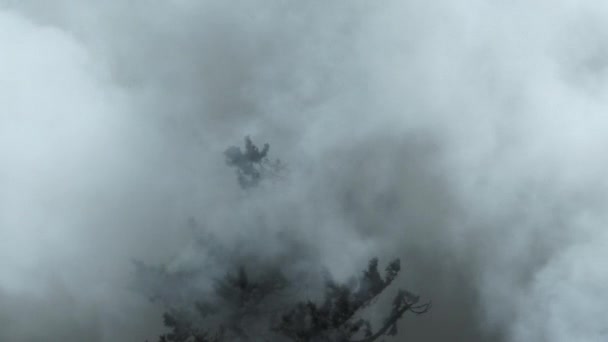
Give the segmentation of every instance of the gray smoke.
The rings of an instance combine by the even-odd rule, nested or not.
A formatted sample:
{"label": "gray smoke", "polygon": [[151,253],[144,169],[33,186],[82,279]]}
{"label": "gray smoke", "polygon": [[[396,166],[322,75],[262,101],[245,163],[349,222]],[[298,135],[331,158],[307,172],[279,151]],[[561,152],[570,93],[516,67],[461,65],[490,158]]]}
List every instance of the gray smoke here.
{"label": "gray smoke", "polygon": [[[270,257],[284,253],[273,233],[292,231],[317,259],[341,278],[352,275],[373,255],[385,260],[402,257],[401,285],[434,301],[432,313],[404,319],[401,339],[432,341],[604,341],[608,332],[605,249],[606,160],[608,47],[608,6],[596,1],[417,1],[256,1],[240,2],[180,0],[152,1],[0,0],[0,8],[0,246],[0,341],[142,341],[162,331],[160,310],[129,287],[134,258],[151,263],[174,261],[179,268],[193,261],[187,247],[193,235],[185,223],[192,216],[225,243],[250,237],[248,248]],[[257,143],[270,142],[270,154],[290,164],[290,179],[267,186],[254,195],[243,194],[223,159],[222,151],[249,134]]]}

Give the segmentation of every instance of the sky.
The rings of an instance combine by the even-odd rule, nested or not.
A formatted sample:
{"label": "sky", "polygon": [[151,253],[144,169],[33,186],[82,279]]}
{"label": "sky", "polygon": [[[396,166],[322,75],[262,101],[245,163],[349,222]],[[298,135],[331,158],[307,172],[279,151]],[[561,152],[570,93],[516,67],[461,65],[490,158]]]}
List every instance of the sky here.
{"label": "sky", "polygon": [[[289,253],[276,234],[293,235],[304,247],[292,256],[296,268],[326,267],[339,278],[355,273],[374,255],[384,262],[400,256],[403,268],[399,283],[433,302],[432,312],[420,317],[406,317],[402,324],[403,338],[428,341],[604,341],[608,332],[606,227],[608,119],[608,5],[590,0],[479,1],[318,1],[82,0],[0,0],[0,261],[0,341],[142,341],[162,331],[161,310],[132,288],[133,259],[181,268],[202,260],[188,251],[194,235],[187,222],[193,218],[227,245],[247,240],[246,252],[268,259]],[[264,187],[255,194],[243,194],[223,160],[223,149],[242,142],[244,136],[272,145],[269,153],[290,165],[288,180]]]}

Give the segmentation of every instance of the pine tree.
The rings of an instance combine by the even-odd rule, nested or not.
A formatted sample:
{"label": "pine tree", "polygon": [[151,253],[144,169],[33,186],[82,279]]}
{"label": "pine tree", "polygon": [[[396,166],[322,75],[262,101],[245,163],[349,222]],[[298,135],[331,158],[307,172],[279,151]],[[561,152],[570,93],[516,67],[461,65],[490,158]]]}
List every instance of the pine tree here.
{"label": "pine tree", "polygon": [[[250,272],[242,265],[234,265],[234,269],[215,281],[212,291],[199,290],[195,285],[200,278],[205,278],[209,270],[202,268],[185,272],[171,271],[165,266],[149,266],[137,261],[136,266],[138,285],[152,300],[160,303],[165,307],[164,324],[171,331],[158,337],[159,342],[291,341],[296,342],[371,342],[385,336],[395,336],[397,332],[397,322],[408,312],[421,315],[430,309],[430,302],[420,303],[419,297],[405,290],[398,290],[387,315],[378,328],[374,330],[370,321],[363,318],[362,311],[373,306],[377,298],[394,283],[401,269],[400,260],[396,259],[388,264],[382,276],[378,270],[378,260],[373,258],[360,276],[347,283],[337,283],[327,276],[324,287],[322,300],[318,303],[307,298],[302,300],[292,291],[298,279],[288,279],[282,271],[290,265],[277,265],[257,268]],[[224,152],[227,164],[236,169],[239,185],[245,189],[255,187],[264,179],[276,176],[286,168],[279,159],[271,163],[267,157],[270,147],[267,143],[261,150],[246,136],[244,151],[234,145]],[[200,247],[224,250],[212,236],[208,236],[208,244]]]}

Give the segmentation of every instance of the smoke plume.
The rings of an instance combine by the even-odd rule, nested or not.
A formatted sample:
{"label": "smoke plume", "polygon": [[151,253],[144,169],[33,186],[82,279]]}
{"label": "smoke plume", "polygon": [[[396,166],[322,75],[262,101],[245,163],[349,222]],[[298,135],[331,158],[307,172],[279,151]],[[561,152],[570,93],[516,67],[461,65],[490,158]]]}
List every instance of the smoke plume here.
{"label": "smoke plume", "polygon": [[[399,283],[435,303],[428,315],[404,318],[401,340],[446,341],[604,341],[608,332],[605,248],[606,196],[608,110],[608,6],[599,1],[418,1],[254,1],[242,2],[179,0],[87,1],[0,0],[0,261],[0,341],[144,341],[162,332],[161,310],[130,286],[134,259],[185,269],[202,260],[189,246],[195,234],[187,223],[191,217],[226,245],[246,240],[242,253],[269,259],[290,254],[278,236],[290,234],[305,247],[293,249],[294,267],[305,269],[323,265],[339,278],[354,274],[373,255],[385,261],[400,256],[404,267]],[[223,157],[224,148],[241,142],[247,134],[255,141],[270,143],[270,153],[289,164],[289,177],[251,194],[240,189]]]}

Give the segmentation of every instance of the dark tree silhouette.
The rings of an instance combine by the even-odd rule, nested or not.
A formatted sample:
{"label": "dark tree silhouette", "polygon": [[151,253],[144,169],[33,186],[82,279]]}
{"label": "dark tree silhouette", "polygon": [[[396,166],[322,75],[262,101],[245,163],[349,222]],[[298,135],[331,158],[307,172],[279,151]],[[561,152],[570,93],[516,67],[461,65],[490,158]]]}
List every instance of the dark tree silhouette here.
{"label": "dark tree silhouette", "polygon": [[194,312],[187,313],[183,310],[174,309],[164,314],[164,323],[166,327],[170,328],[172,332],[160,336],[159,342],[186,342],[255,341],[258,336],[253,326],[262,322],[268,313],[267,306],[263,302],[270,296],[279,293],[287,286],[287,282],[283,274],[277,271],[265,273],[259,281],[252,281],[246,271],[241,267],[236,274],[226,274],[224,278],[216,281],[213,293],[205,298],[193,299]]}
{"label": "dark tree silhouette", "polygon": [[267,157],[270,146],[266,142],[261,150],[253,143],[249,136],[245,136],[245,149],[243,152],[238,146],[232,146],[225,150],[224,154],[226,158],[227,165],[235,168],[237,174],[239,185],[243,188],[248,188],[257,186],[262,179],[272,177],[279,177],[281,172],[285,170],[285,166],[279,158],[271,162]]}
{"label": "dark tree silhouette", "polygon": [[400,262],[398,258],[387,266],[383,280],[378,271],[378,260],[374,258],[370,262],[368,268],[359,279],[356,287],[343,284],[337,284],[332,281],[327,281],[324,302],[320,305],[309,301],[297,303],[294,308],[282,317],[281,321],[274,329],[293,341],[302,342],[369,342],[374,341],[385,335],[394,336],[397,332],[396,322],[408,311],[418,314],[426,313],[430,308],[430,302],[418,304],[420,298],[404,290],[399,290],[393,301],[392,309],[382,325],[377,331],[373,332],[371,323],[367,320],[355,316],[366,307],[392,283],[400,270]]}
{"label": "dark tree silhouette", "polygon": [[[293,301],[289,297],[278,303],[265,303],[268,298],[285,290],[289,284],[281,272],[266,273],[259,281],[251,281],[244,268],[240,268],[236,274],[228,274],[222,279],[217,281],[213,294],[206,299],[194,300],[195,314],[173,309],[164,314],[164,324],[172,331],[159,337],[159,342],[191,342],[259,341],[330,342],[373,342],[384,336],[394,336],[397,332],[397,323],[407,311],[421,315],[429,310],[430,302],[419,304],[419,297],[400,289],[395,296],[389,312],[380,327],[374,331],[369,320],[360,317],[361,311],[367,307],[384,291],[391,285],[400,270],[400,263],[398,259],[390,263],[386,268],[384,278],[378,273],[378,259],[372,259],[368,267],[355,283],[347,284],[339,284],[327,279],[324,299],[320,305],[311,301]],[[267,335],[261,336],[256,327],[270,323]],[[214,329],[204,325],[210,316],[216,316]],[[280,317],[273,320],[277,312],[283,312]]]}
{"label": "dark tree silhouette", "polygon": [[[139,288],[152,300],[160,303],[165,307],[164,324],[171,332],[159,336],[158,342],[225,342],[229,341],[360,342],[373,342],[385,336],[397,335],[397,324],[406,312],[421,314],[430,310],[430,302],[420,303],[419,297],[405,290],[398,290],[384,320],[377,329],[373,329],[370,321],[363,318],[365,309],[373,305],[375,301],[395,280],[401,269],[399,258],[388,264],[382,276],[378,270],[378,260],[374,258],[360,276],[345,284],[336,283],[328,276],[321,291],[323,295],[320,304],[308,299],[302,300],[297,291],[298,279],[288,279],[283,271],[290,266],[280,262],[273,266],[258,265],[251,274],[241,265],[229,266],[235,270],[215,280],[211,291],[199,289],[200,279],[209,278],[210,268],[218,269],[218,264],[187,271],[170,271],[164,266],[155,267],[136,262],[136,276]],[[272,163],[266,158],[270,147],[267,143],[261,150],[246,136],[244,151],[234,145],[224,152],[227,164],[236,169],[239,183],[242,188],[255,187],[265,177],[277,175],[285,166],[278,160]],[[232,249],[223,247],[209,234],[200,247],[210,254],[224,253]]]}

